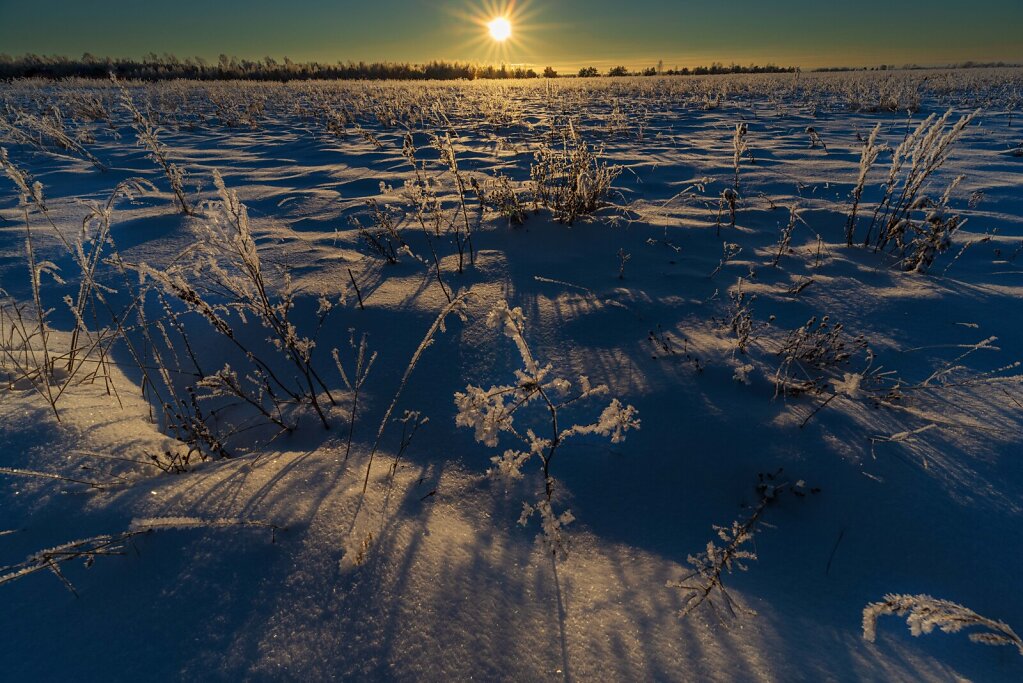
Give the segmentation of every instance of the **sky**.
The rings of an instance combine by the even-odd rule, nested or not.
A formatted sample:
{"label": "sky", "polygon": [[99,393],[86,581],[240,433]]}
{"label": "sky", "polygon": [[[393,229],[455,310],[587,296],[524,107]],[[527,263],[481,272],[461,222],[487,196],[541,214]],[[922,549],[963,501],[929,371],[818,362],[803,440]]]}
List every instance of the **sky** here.
{"label": "sky", "polygon": [[[244,2],[113,0],[0,0],[0,53],[19,55],[24,53],[140,57],[149,53],[199,56],[214,62],[220,53],[252,59],[289,57],[296,61],[428,61],[436,59],[576,68],[620,64],[636,69],[663,61],[666,68],[723,62],[791,65],[804,67],[893,64],[944,64],[968,60],[1023,62],[1023,0],[853,0],[849,2],[793,0],[521,0],[511,5],[501,0],[373,0],[365,3],[340,0],[248,0]],[[501,14],[511,15],[513,38],[502,45],[488,38],[485,21]]]}

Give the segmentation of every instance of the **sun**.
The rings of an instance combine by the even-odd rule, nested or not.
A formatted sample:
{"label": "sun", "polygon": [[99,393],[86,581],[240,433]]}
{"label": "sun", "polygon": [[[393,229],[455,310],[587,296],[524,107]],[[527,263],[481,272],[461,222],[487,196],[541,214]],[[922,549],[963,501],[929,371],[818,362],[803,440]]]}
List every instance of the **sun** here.
{"label": "sun", "polygon": [[490,21],[487,25],[490,35],[495,41],[504,43],[512,36],[512,25],[508,18],[504,17],[497,17]]}

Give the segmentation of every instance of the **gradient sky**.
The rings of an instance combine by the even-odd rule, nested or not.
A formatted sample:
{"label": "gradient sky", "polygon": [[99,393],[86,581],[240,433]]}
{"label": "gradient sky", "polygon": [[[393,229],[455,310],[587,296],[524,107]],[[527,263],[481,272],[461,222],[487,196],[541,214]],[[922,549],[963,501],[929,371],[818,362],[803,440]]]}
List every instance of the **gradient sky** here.
{"label": "gradient sky", "polygon": [[520,0],[512,10],[516,33],[512,42],[499,50],[477,21],[500,11],[499,0],[373,0],[365,3],[340,0],[248,0],[244,2],[215,2],[211,0],[170,0],[160,3],[143,0],[0,0],[0,52],[16,55],[25,53],[138,57],[150,52],[215,59],[221,53],[249,58],[288,56],[297,61],[425,61],[436,59],[518,63],[573,68],[586,63],[602,67],[615,62],[637,69],[663,59],[666,67],[737,61],[806,66],[900,64],[937,64],[970,60],[1023,62],[1023,0],[853,0],[841,3],[824,0],[735,0],[715,2],[700,0]]}

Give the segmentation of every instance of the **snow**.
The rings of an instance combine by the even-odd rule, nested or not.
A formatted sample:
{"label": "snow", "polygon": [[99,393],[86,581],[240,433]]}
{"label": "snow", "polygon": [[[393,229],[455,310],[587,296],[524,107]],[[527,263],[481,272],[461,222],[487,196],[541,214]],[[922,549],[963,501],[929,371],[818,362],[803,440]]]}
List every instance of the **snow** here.
{"label": "snow", "polygon": [[[863,639],[864,608],[888,596],[934,596],[996,623],[1022,629],[1023,466],[1018,456],[1023,414],[1018,362],[1023,356],[1023,164],[1002,97],[1023,79],[1019,70],[936,73],[924,84],[916,74],[777,76],[499,84],[163,84],[129,89],[161,114],[159,139],[180,169],[199,216],[181,216],[164,174],[137,145],[113,85],[97,86],[117,113],[118,135],[98,122],[86,147],[109,171],[67,149],[56,156],[2,140],[10,161],[29,171],[62,234],[78,235],[92,200],[102,206],[119,181],[138,176],[160,188],[113,204],[110,245],[154,283],[187,296],[211,276],[259,298],[216,247],[231,244],[231,216],[244,224],[238,259],[261,260],[284,337],[261,325],[256,312],[216,301],[180,318],[204,369],[211,407],[250,385],[253,365],[216,328],[228,324],[241,343],[274,353],[273,369],[299,372],[289,349],[311,358],[338,405],[321,396],[328,430],[308,405],[281,409],[289,434],[237,407],[216,412],[217,428],[258,425],[225,439],[232,458],[191,463],[184,473],[164,472],[154,462],[187,449],[150,418],[160,409],[142,395],[142,375],[123,345],[114,347],[108,381],[71,385],[59,399],[59,421],[41,394],[0,374],[0,567],[80,539],[137,531],[120,554],[60,565],[77,598],[46,570],[1,585],[0,678],[479,680],[1020,680],[1023,661],[1012,647],[983,647],[954,632],[914,638],[893,617],[878,621],[875,642]],[[409,123],[422,169],[449,214],[458,206],[451,161],[425,135],[449,130],[459,172],[482,182],[500,173],[525,193],[536,146],[567,115],[601,161],[619,167],[608,206],[567,226],[531,204],[521,227],[497,210],[484,214],[461,272],[454,240],[423,234],[403,186],[416,173],[403,153]],[[983,105],[935,178],[933,197],[963,174],[949,205],[969,220],[926,273],[902,272],[897,259],[846,243],[845,229],[865,139],[885,145],[864,186],[858,215],[869,223],[893,150],[930,114],[956,121]],[[67,344],[75,323],[62,299],[77,292],[78,268],[40,214],[32,213],[38,265],[68,282],[42,277],[56,347]],[[32,296],[18,186],[0,178],[0,287],[22,303]],[[683,618],[686,591],[673,588],[740,537],[743,571],[720,573],[738,616],[720,621],[702,605]],[[370,199],[394,212],[406,242],[394,265],[369,250],[349,217],[371,224]],[[19,106],[66,102],[81,85],[0,84],[0,96]],[[537,385],[561,400],[585,397],[560,409],[553,501],[545,498],[541,457],[552,444],[549,417]],[[263,102],[259,128],[222,126],[206,88],[222,103]],[[887,95],[920,92],[921,112],[849,108],[848,99]],[[357,120],[345,138],[327,133],[319,106],[343,107]],[[129,286],[108,262],[96,270],[112,301],[125,302]],[[791,360],[780,354],[793,333],[827,316],[831,337],[811,325]],[[736,226],[720,215],[722,192],[736,199]],[[346,456],[351,400],[360,385],[351,454]],[[402,438],[404,411],[419,411],[411,441]],[[800,210],[784,249],[778,243],[797,203]],[[774,381],[785,362],[785,388]]]}

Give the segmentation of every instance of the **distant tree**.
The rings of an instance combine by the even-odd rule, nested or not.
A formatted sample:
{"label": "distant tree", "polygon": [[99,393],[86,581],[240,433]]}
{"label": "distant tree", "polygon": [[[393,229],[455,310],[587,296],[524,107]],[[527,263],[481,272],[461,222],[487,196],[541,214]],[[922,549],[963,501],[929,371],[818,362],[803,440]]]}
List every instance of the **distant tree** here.
{"label": "distant tree", "polygon": [[650,67],[643,70],[642,75],[645,76],[657,76],[659,72],[656,67]]}
{"label": "distant tree", "polygon": [[[141,58],[108,58],[87,53],[77,60],[58,55],[29,54],[18,56],[0,53],[0,82],[16,78],[36,78],[62,79],[72,77],[107,79],[112,71],[120,79],[153,81],[169,79],[283,81],[318,79],[364,80],[447,80],[462,79],[537,78],[540,74],[530,68],[440,61],[423,64],[403,62],[338,62],[331,64],[315,62],[296,62],[286,56],[279,60],[269,56],[259,60],[241,59],[224,54],[208,62],[201,57],[183,58],[167,53],[160,56],[150,53]],[[669,70],[648,67],[642,73],[672,75],[723,73],[775,73],[796,71],[792,67],[714,64],[710,66]],[[595,77],[600,75],[596,67],[589,66],[578,71],[579,77]],[[630,74],[625,67],[619,66],[611,70],[610,75],[624,76]],[[541,72],[546,79],[560,76],[551,66]],[[975,62],[965,66],[996,66],[1000,64]],[[891,64],[873,68],[895,69]]]}
{"label": "distant tree", "polygon": [[621,77],[630,75],[628,69],[624,66],[617,66],[610,69],[607,76],[614,77]]}

